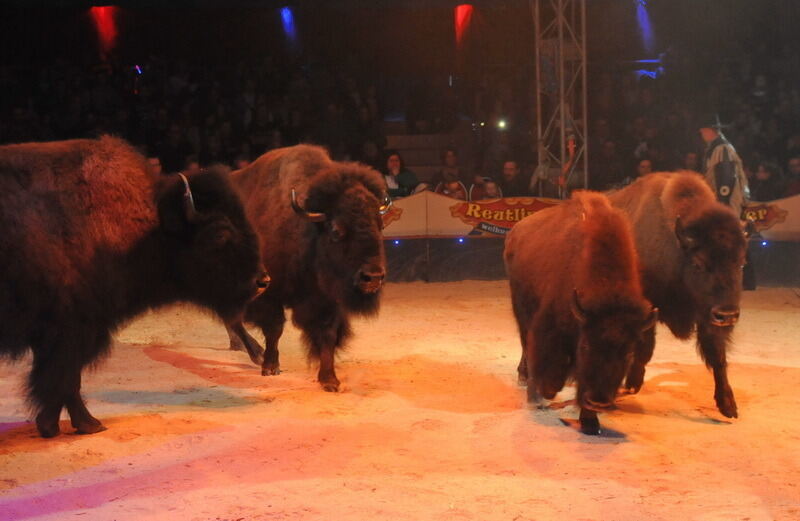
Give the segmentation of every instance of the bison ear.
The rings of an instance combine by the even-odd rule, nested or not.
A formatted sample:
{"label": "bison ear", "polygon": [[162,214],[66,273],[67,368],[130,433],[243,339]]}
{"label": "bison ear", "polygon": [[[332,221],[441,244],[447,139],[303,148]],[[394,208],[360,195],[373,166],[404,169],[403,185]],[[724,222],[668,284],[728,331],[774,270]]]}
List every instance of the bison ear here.
{"label": "bison ear", "polygon": [[688,251],[692,249],[696,246],[696,242],[695,238],[690,235],[683,226],[680,216],[677,216],[675,223],[675,233],[681,247],[684,251]]}

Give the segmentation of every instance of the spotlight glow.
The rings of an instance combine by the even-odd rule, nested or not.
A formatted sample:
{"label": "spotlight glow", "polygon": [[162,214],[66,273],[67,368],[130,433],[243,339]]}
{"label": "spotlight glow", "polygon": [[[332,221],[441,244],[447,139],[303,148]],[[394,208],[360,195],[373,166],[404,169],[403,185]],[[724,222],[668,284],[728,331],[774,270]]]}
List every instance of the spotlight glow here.
{"label": "spotlight glow", "polygon": [[400,244],[400,240],[394,240],[393,243],[396,247],[397,246]]}
{"label": "spotlight glow", "polygon": [[458,238],[457,241],[458,243],[463,244],[464,242],[464,238],[462,237],[463,238]]}
{"label": "spotlight glow", "polygon": [[294,47],[297,43],[297,31],[294,19],[292,8],[287,6],[280,9],[280,12],[282,23],[284,33],[290,45]]}

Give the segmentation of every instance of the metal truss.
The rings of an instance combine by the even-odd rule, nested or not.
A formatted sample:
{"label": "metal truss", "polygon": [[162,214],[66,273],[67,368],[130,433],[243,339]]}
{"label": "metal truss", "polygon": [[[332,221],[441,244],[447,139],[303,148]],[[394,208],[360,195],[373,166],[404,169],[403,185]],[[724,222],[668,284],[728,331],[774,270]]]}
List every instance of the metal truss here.
{"label": "metal truss", "polygon": [[587,98],[586,9],[585,0],[529,0],[535,28],[536,108],[537,120],[536,136],[538,141],[539,161],[537,176],[542,182],[551,182],[558,186],[558,196],[564,198],[572,188],[588,187],[587,120]]}

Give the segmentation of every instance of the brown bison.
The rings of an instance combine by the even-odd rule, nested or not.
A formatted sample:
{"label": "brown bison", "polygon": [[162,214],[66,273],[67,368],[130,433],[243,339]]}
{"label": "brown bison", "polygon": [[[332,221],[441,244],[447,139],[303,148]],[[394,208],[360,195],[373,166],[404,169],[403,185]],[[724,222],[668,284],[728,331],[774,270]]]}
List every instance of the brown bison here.
{"label": "brown bison", "polygon": [[518,223],[507,236],[504,257],[510,284],[513,309],[520,333],[522,356],[518,369],[520,381],[527,383],[528,401],[540,404],[543,398],[552,399],[563,387],[568,378],[575,378],[577,385],[576,401],[580,407],[581,431],[587,434],[600,434],[597,412],[611,408],[637,344],[641,343],[644,332],[653,329],[658,311],[643,297],[639,279],[638,262],[629,223],[622,212],[613,209],[603,194],[579,191],[566,203],[537,212]]}
{"label": "brown bison", "polygon": [[[261,374],[270,375],[280,373],[278,345],[285,320],[284,308],[292,308],[293,323],[303,331],[310,356],[320,360],[318,380],[326,391],[338,391],[339,383],[334,368],[334,354],[351,333],[348,317],[350,313],[372,315],[378,312],[380,294],[385,275],[385,255],[383,246],[381,214],[388,210],[389,203],[381,175],[362,164],[333,162],[324,149],[307,144],[270,151],[247,167],[232,174],[232,179],[242,196],[247,212],[259,235],[265,263],[274,275],[269,289],[247,307],[246,320],[260,327],[266,340]],[[232,349],[238,348],[241,341],[256,343],[241,326],[238,331],[229,330]]]}
{"label": "brown bison", "polygon": [[229,324],[240,320],[245,306],[267,283],[259,259],[257,238],[246,219],[240,200],[224,175],[209,171],[186,179],[176,176],[158,182],[148,174],[145,160],[132,147],[119,139],[104,137],[100,139],[0,146],[0,354],[16,360],[30,348],[34,356],[28,383],[29,396],[39,432],[44,438],[58,435],[61,409],[66,407],[77,433],[95,433],[105,428],[89,413],[80,394],[82,369],[108,352],[111,332],[123,322],[147,309],[177,301],[188,301],[210,308]]}
{"label": "brown bison", "polygon": [[[678,338],[687,339],[696,330],[699,351],[707,366],[713,370],[715,382],[715,398],[718,409],[727,417],[737,417],[737,407],[727,376],[726,347],[731,333],[739,315],[739,303],[746,243],[739,219],[729,208],[717,202],[713,193],[700,176],[689,172],[656,173],[641,178],[626,188],[607,194],[613,205],[627,213],[632,223],[637,250],[640,258],[643,288],[646,296],[660,309],[660,318]],[[637,349],[625,385],[629,392],[637,393],[642,386],[646,364],[651,358],[655,343],[655,331],[649,331],[643,343]]]}

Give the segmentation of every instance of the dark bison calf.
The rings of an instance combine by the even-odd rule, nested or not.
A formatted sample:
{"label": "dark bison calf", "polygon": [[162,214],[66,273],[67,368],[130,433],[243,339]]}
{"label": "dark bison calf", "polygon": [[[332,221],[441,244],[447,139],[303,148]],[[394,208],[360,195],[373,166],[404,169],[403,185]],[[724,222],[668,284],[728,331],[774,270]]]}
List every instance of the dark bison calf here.
{"label": "dark bison calf", "polygon": [[28,383],[29,399],[42,437],[58,435],[60,410],[65,406],[78,433],[92,433],[105,429],[88,411],[80,394],[82,369],[108,352],[111,331],[128,319],[145,310],[176,301],[189,301],[211,309],[229,324],[240,320],[245,306],[268,282],[260,264],[257,238],[246,219],[240,200],[224,175],[213,171],[189,177],[154,180],[147,172],[145,159],[119,138],[104,137],[100,139],[0,146],[0,355],[19,359],[30,347],[34,356]]}
{"label": "dark bison calf", "polygon": [[658,311],[643,297],[639,279],[638,264],[630,227],[622,212],[612,209],[603,194],[578,191],[569,202],[536,213],[520,221],[507,236],[504,256],[511,292],[512,304],[520,335],[522,355],[518,369],[520,381],[526,382],[529,401],[539,404],[543,398],[552,399],[563,387],[568,378],[576,379],[581,431],[587,434],[598,434],[600,430],[596,412],[611,409],[636,345],[640,343],[644,332],[653,329]]}
{"label": "dark bison calf", "polygon": [[[701,176],[689,172],[649,174],[623,189],[607,194],[613,205],[626,212],[631,221],[641,266],[644,295],[660,308],[660,318],[678,338],[687,339],[696,331],[699,351],[707,366],[713,370],[715,385],[715,399],[719,411],[727,417],[738,417],[738,412],[733,393],[728,381],[726,353],[728,341],[738,317],[746,242],[739,219],[730,208],[717,202],[713,193]],[[638,347],[625,384],[630,392],[638,392],[643,383],[645,367],[652,355],[655,344],[655,331],[649,331],[643,344]]]}

